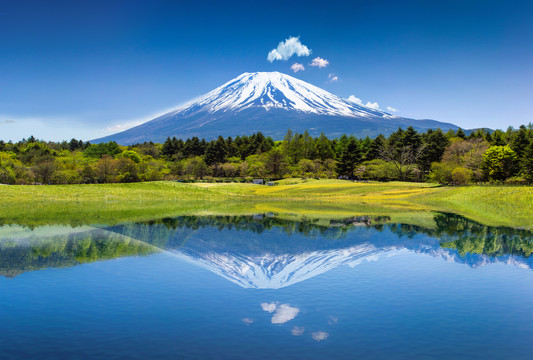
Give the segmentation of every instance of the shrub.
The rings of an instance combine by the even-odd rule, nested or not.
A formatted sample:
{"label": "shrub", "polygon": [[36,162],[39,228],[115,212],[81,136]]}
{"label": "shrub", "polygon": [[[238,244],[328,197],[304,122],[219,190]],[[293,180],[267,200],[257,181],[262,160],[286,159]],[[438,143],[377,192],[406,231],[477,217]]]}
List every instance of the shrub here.
{"label": "shrub", "polygon": [[446,163],[436,163],[436,162],[431,165],[431,171],[429,175],[429,181],[445,185],[451,184],[453,181],[452,173],[454,169],[453,165]]}
{"label": "shrub", "polygon": [[472,178],[473,174],[472,170],[466,168],[460,167],[454,168],[451,174],[453,183],[457,185],[464,185],[470,183],[470,182]]}
{"label": "shrub", "polygon": [[514,185],[526,185],[529,183],[527,179],[523,177],[519,176],[514,176],[516,177],[511,177],[506,180],[505,179],[505,184]]}

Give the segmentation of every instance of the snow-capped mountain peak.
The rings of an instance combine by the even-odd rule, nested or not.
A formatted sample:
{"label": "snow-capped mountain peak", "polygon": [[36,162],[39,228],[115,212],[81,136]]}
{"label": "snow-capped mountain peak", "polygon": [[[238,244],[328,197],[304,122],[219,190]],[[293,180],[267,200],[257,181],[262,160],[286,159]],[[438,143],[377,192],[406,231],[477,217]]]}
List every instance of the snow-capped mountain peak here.
{"label": "snow-capped mountain peak", "polygon": [[309,83],[279,72],[254,72],[243,74],[186,104],[143,124],[113,135],[91,140],[92,143],[115,141],[123,145],[150,141],[163,143],[167,137],[176,137],[184,140],[195,136],[208,140],[221,137],[249,135],[259,132],[276,140],[282,139],[288,129],[301,133],[307,130],[311,136],[318,136],[322,133],[331,138],[338,137],[344,134],[360,137],[390,134],[400,127],[411,127],[423,131],[430,128],[457,129],[456,125],[430,120],[417,120],[395,116],[340,97]]}
{"label": "snow-capped mountain peak", "polygon": [[378,117],[393,118],[394,116],[339,97],[313,85],[280,72],[254,72],[252,73],[245,73],[215,89],[201,97],[176,110],[176,112],[184,112],[189,114],[202,111],[213,113],[219,111],[233,111],[237,112],[246,109],[254,108],[295,110],[305,113],[335,116],[358,117]]}

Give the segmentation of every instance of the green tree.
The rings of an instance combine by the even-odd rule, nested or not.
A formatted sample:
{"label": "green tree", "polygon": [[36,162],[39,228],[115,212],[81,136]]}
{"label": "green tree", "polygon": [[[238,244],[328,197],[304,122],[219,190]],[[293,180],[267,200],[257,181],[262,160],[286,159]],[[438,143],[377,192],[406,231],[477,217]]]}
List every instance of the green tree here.
{"label": "green tree", "polygon": [[285,170],[287,163],[286,165],[285,157],[282,152],[279,148],[275,148],[266,153],[265,166],[267,172],[271,174],[277,178],[281,178]]}
{"label": "green tree", "polygon": [[384,135],[380,134],[374,139],[370,145],[368,152],[366,153],[365,160],[368,161],[374,160],[379,158],[381,149],[385,146],[386,139]]}
{"label": "green tree", "polygon": [[421,154],[418,160],[418,165],[423,173],[427,173],[430,169],[432,163],[436,162],[440,162],[447,146],[449,145],[449,141],[441,129],[434,130],[430,129],[424,135],[422,139],[424,146],[424,150]]}
{"label": "green tree", "polygon": [[322,132],[318,138],[315,143],[315,151],[316,155],[319,159],[323,161],[327,159],[331,159],[334,158],[334,153],[330,140],[326,137],[324,133]]}
{"label": "green tree", "polygon": [[353,137],[348,143],[339,160],[337,166],[337,173],[342,176],[346,176],[352,179],[354,175],[354,171],[361,162],[362,160],[362,156],[361,151],[359,145]]}
{"label": "green tree", "polygon": [[211,141],[207,146],[205,153],[205,161],[207,165],[215,165],[223,163],[226,157],[226,144],[224,138],[220,135],[216,141]]}
{"label": "green tree", "polygon": [[485,168],[490,179],[494,180],[503,181],[513,175],[516,170],[516,163],[517,159],[516,154],[510,147],[508,144],[504,146],[491,146],[486,152],[483,157],[485,162]]}
{"label": "green tree", "polygon": [[522,164],[522,172],[524,176],[529,183],[533,183],[533,139],[532,139],[529,144],[527,148],[525,149]]}
{"label": "green tree", "polygon": [[526,128],[523,124],[516,133],[514,133],[511,138],[510,145],[511,149],[515,152],[518,159],[521,161],[525,150],[529,144],[528,133]]}
{"label": "green tree", "polygon": [[113,157],[121,152],[120,148],[116,142],[112,141],[107,143],[92,144],[84,150],[84,156],[91,157],[100,158],[106,155]]}
{"label": "green tree", "polygon": [[121,153],[121,157],[130,159],[131,160],[135,163],[139,163],[141,162],[141,158],[139,154],[136,152],[132,150],[126,150]]}

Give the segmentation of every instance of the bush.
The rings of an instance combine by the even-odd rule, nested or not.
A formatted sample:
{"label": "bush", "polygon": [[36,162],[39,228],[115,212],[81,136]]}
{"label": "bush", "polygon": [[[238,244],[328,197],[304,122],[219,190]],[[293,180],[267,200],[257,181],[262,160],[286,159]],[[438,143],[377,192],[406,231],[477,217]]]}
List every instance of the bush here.
{"label": "bush", "polygon": [[511,177],[506,180],[505,183],[505,184],[514,185],[527,185],[529,184],[528,180],[523,177],[519,176],[514,176],[516,177]]}
{"label": "bush", "polygon": [[429,175],[429,181],[445,185],[451,184],[453,181],[452,173],[454,169],[453,165],[446,163],[438,163],[436,162],[431,164],[431,171]]}
{"label": "bush", "polygon": [[464,185],[470,183],[470,182],[472,178],[473,174],[472,170],[466,168],[460,167],[456,167],[458,168],[453,169],[452,174],[451,173],[453,183],[457,185]]}
{"label": "bush", "polygon": [[368,161],[361,164],[366,169],[362,175],[363,179],[384,181],[397,180],[398,178],[398,171],[392,163],[379,159]]}
{"label": "bush", "polygon": [[8,167],[2,168],[4,167],[0,168],[0,184],[14,184],[16,179],[15,174],[12,168]]}

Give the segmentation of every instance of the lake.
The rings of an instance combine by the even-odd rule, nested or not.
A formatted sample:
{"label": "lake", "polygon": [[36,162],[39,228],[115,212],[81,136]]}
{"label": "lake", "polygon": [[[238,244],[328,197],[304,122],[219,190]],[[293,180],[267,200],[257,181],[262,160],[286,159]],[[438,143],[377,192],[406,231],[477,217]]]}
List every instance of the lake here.
{"label": "lake", "polygon": [[471,358],[496,359],[530,359],[533,336],[533,234],[527,230],[485,226],[453,214],[435,213],[433,226],[425,227],[392,223],[388,217],[357,217],[331,220],[279,218],[274,214],[259,214],[255,216],[185,216],[135,223],[71,227],[57,225],[26,227],[12,224],[0,227],[0,356],[4,359],[84,359],[89,358],[122,359],[322,359],[327,358],[402,359],[425,358],[430,359]]}

